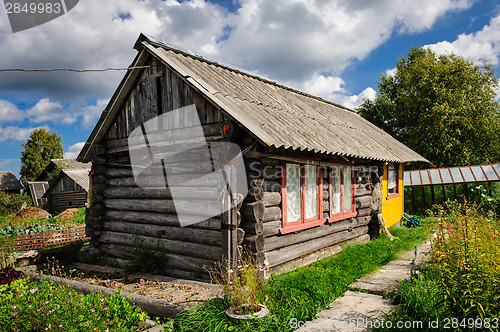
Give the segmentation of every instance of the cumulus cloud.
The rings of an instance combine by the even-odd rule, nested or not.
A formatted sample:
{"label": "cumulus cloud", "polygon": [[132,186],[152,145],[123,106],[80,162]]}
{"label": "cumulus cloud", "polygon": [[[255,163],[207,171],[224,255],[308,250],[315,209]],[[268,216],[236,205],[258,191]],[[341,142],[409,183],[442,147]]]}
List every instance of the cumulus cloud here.
{"label": "cumulus cloud", "polygon": [[0,143],[8,141],[14,141],[23,142],[27,141],[32,131],[42,128],[46,129],[48,132],[51,129],[47,126],[32,128],[23,128],[11,126],[7,127],[0,127]]}
{"label": "cumulus cloud", "polygon": [[82,122],[82,126],[84,129],[88,129],[94,126],[95,125],[98,118],[107,105],[109,101],[109,99],[98,99],[95,105],[89,105],[85,106],[81,109],[82,113],[83,120]]}
{"label": "cumulus cloud", "polygon": [[330,100],[348,108],[353,109],[357,108],[359,106],[367,99],[372,100],[376,98],[376,92],[373,88],[369,87],[365,89],[358,95],[345,95],[337,94],[333,95]]}
{"label": "cumulus cloud", "polygon": [[76,158],[80,152],[83,147],[85,143],[86,142],[79,142],[70,146],[64,154],[64,158],[67,159]]}
{"label": "cumulus cloud", "polygon": [[484,26],[482,30],[469,34],[461,34],[454,42],[444,41],[430,45],[425,46],[439,54],[445,54],[454,53],[470,59],[477,63],[488,63],[496,65],[499,63],[500,47],[500,14],[491,19],[488,25]]}
{"label": "cumulus cloud", "polygon": [[0,99],[0,122],[5,122],[9,121],[22,120],[24,117],[23,111],[19,110],[17,106],[14,104],[8,101]]}
{"label": "cumulus cloud", "polygon": [[321,97],[325,99],[330,99],[335,93],[344,92],[344,89],[342,87],[345,83],[341,77],[327,76],[319,74],[321,75],[316,75],[312,78],[304,83],[304,91],[309,93],[313,95]]}
{"label": "cumulus cloud", "polygon": [[466,9],[470,5],[470,1],[456,0],[435,1],[429,0],[407,3],[399,0],[363,1],[344,0],[340,1],[278,0],[274,1],[252,0],[243,0],[237,13],[228,15],[228,22],[232,29],[228,37],[220,45],[220,54],[229,62],[260,73],[265,73],[277,80],[292,81],[300,81],[307,80],[312,72],[332,72],[339,73],[355,59],[360,60],[383,43],[394,33],[418,32],[431,28],[438,18],[449,11]]}

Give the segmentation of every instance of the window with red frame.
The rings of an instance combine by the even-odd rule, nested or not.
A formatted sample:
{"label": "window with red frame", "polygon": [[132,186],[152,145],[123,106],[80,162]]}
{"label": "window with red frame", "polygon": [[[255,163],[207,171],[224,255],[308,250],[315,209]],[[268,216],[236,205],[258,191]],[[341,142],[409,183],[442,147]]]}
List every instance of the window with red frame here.
{"label": "window with red frame", "polygon": [[317,166],[313,165],[294,163],[283,163],[282,189],[283,211],[283,227],[280,233],[287,233],[319,225],[323,223],[322,210],[321,170]]}
{"label": "window with red frame", "polygon": [[388,166],[388,196],[394,196],[399,194],[399,165],[398,165],[394,163],[389,163]]}
{"label": "window with red frame", "polygon": [[330,169],[330,184],[329,188],[330,192],[330,217],[329,221],[336,221],[356,216],[355,191],[355,180],[353,176],[352,167],[347,165],[338,165]]}

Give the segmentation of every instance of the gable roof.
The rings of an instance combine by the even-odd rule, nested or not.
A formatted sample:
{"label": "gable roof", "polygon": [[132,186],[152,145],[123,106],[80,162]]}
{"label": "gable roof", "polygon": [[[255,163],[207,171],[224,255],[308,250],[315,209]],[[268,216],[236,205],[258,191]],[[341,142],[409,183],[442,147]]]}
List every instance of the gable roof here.
{"label": "gable roof", "polygon": [[[428,161],[398,141],[351,110],[336,104],[247,73],[208,60],[200,56],[174,48],[151,37],[141,34],[135,47],[141,52],[132,65],[141,65],[141,55],[147,53],[154,56],[182,77],[186,82],[227,113],[244,128],[257,137],[261,143],[272,147],[327,154],[327,155],[395,162]],[[77,160],[87,162],[90,158],[90,148],[99,138],[99,134],[106,131],[120,106],[116,99],[125,98],[122,94],[131,80],[135,70],[130,70],[123,80],[81,152]]]}
{"label": "gable roof", "polygon": [[86,170],[90,170],[91,166],[91,163],[85,163],[77,161],[74,157],[69,159],[52,159],[46,167],[37,177],[34,181],[44,181],[48,179],[49,174],[53,172],[58,165],[62,169]]}
{"label": "gable roof", "polygon": [[7,190],[11,191],[20,190],[24,188],[21,184],[20,182],[12,172],[8,171],[0,171],[0,190]]}
{"label": "gable roof", "polygon": [[90,185],[89,170],[82,170],[76,169],[78,170],[68,169],[62,169],[60,173],[50,182],[48,190],[44,193],[43,197],[47,197],[49,193],[53,190],[60,181],[63,176],[67,176],[86,191],[88,192]]}

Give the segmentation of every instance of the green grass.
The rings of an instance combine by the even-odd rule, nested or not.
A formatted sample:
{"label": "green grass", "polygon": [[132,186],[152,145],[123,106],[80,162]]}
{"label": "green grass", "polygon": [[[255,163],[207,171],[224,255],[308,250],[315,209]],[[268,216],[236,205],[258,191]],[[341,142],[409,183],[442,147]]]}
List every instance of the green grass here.
{"label": "green grass", "polygon": [[269,307],[270,313],[266,320],[240,323],[233,322],[226,318],[225,313],[227,306],[222,299],[216,299],[204,304],[192,308],[180,314],[173,322],[175,331],[294,331],[293,322],[303,322],[314,319],[319,311],[328,308],[329,304],[346,292],[349,285],[362,276],[375,270],[381,266],[396,258],[398,253],[411,249],[428,238],[429,220],[423,220],[424,227],[409,229],[404,227],[394,226],[390,228],[391,233],[399,239],[392,241],[384,236],[365,244],[358,244],[346,247],[342,252],[334,256],[325,258],[310,265],[287,273],[273,276],[264,283],[262,302]]}
{"label": "green grass", "polygon": [[64,226],[75,225],[85,225],[85,207],[83,207],[78,209],[78,212],[70,219],[64,219],[54,218],[50,219],[40,218],[25,218],[16,220],[11,216],[4,216],[0,217],[0,228],[3,228],[8,225],[15,226],[19,226],[26,227],[36,225],[56,224]]}

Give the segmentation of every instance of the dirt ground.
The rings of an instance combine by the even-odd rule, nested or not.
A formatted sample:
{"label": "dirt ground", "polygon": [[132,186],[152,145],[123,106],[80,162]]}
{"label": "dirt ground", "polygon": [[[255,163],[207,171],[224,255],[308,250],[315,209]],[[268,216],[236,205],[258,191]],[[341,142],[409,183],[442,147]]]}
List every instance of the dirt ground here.
{"label": "dirt ground", "polygon": [[173,281],[168,282],[135,277],[129,277],[109,279],[107,275],[91,274],[80,273],[75,274],[71,279],[96,285],[120,290],[141,295],[152,297],[152,298],[165,300],[173,303],[188,306],[192,306],[206,301],[216,297],[222,296],[222,292],[214,285],[205,285],[201,283],[187,281],[183,282]]}

